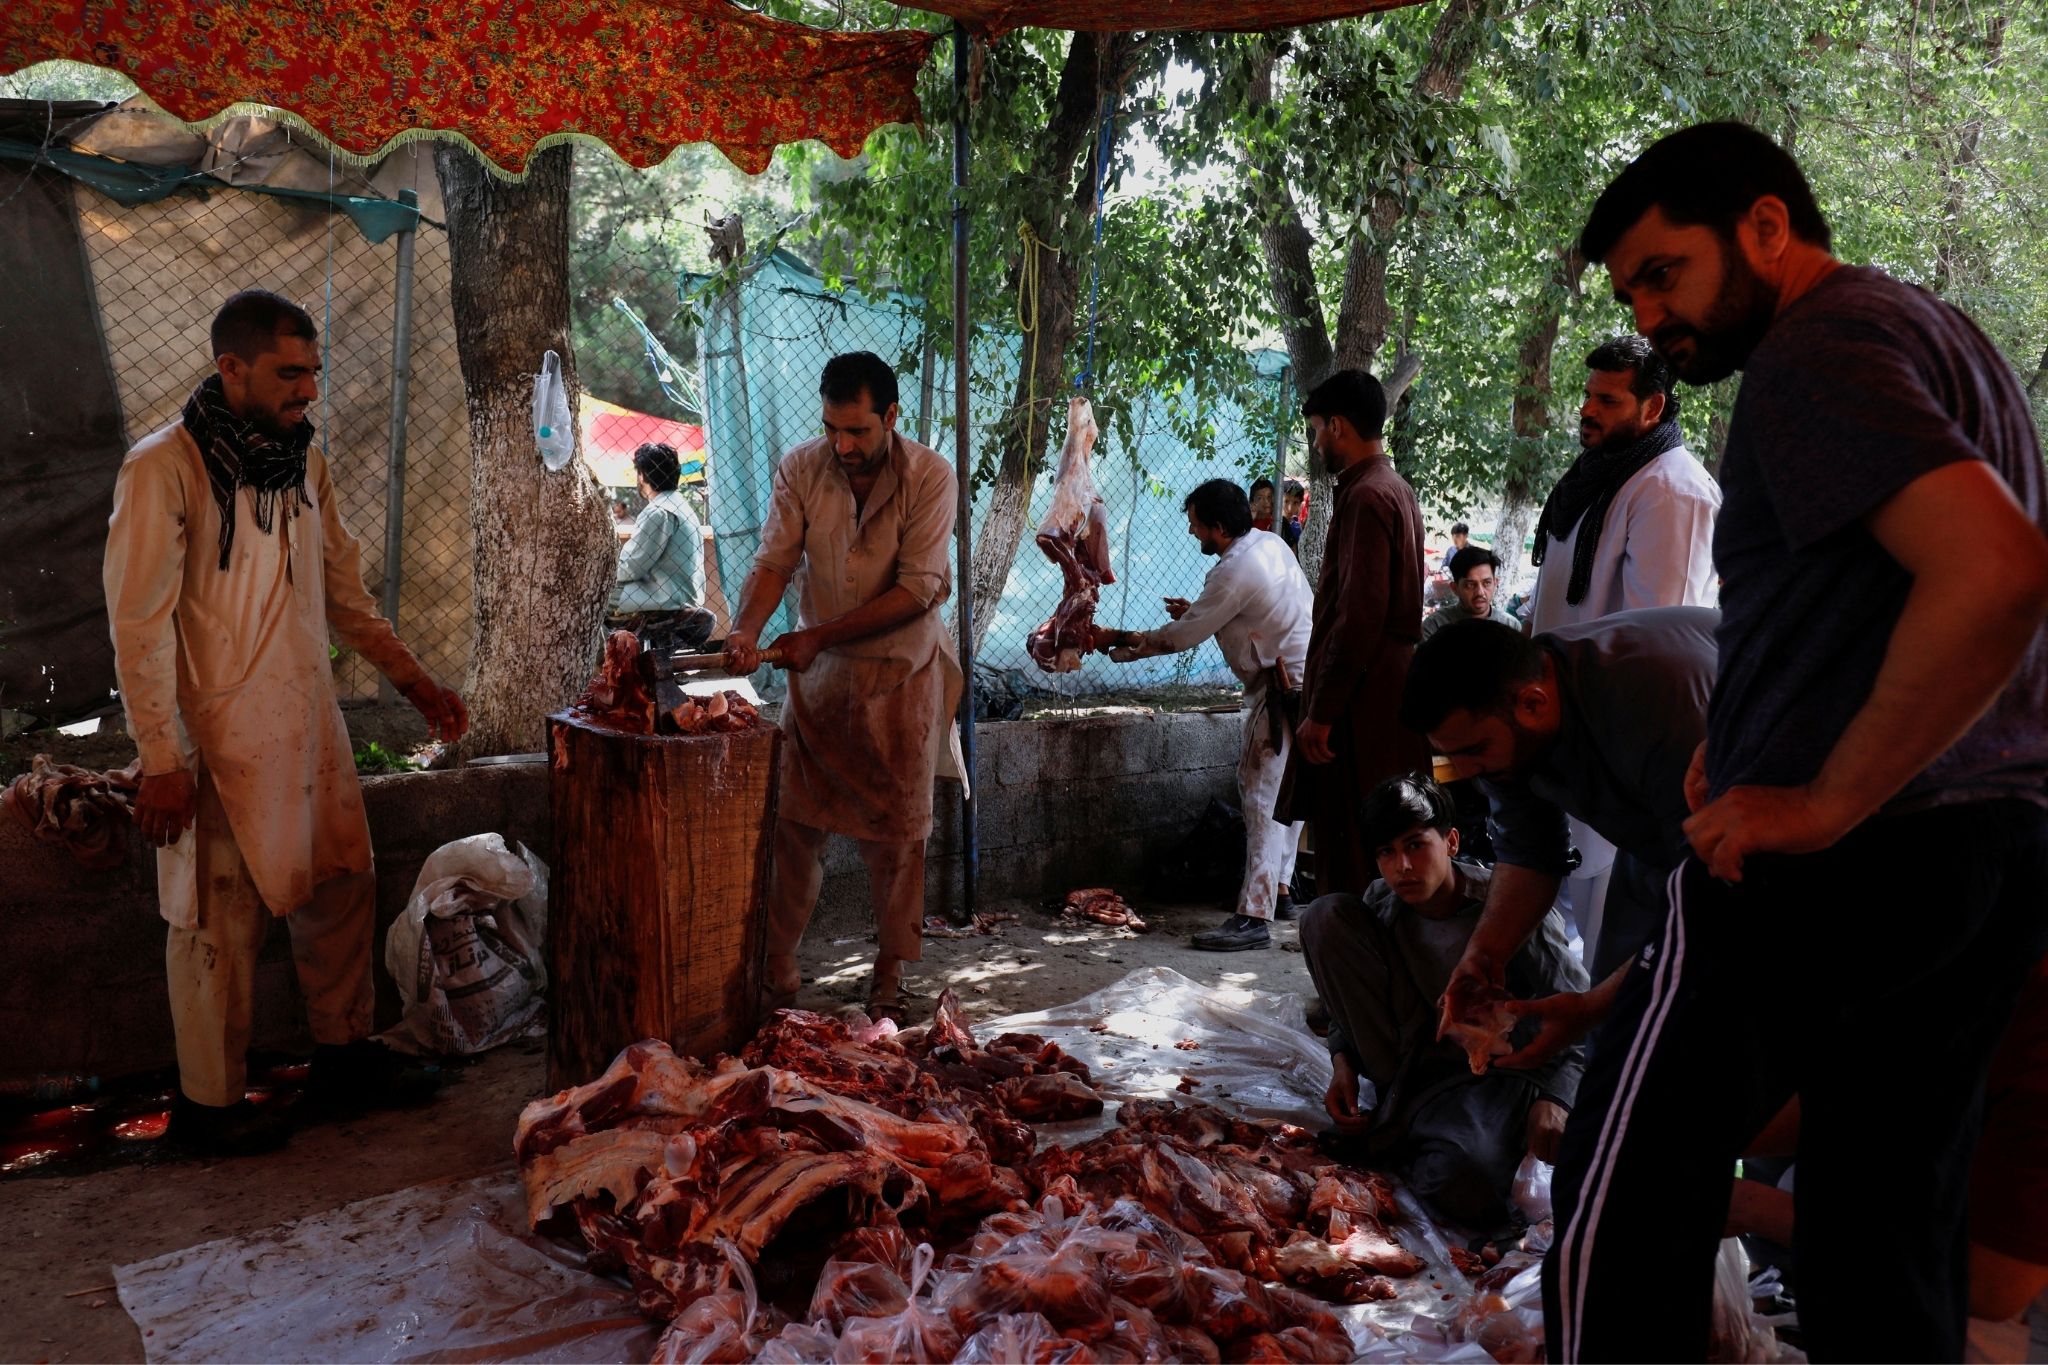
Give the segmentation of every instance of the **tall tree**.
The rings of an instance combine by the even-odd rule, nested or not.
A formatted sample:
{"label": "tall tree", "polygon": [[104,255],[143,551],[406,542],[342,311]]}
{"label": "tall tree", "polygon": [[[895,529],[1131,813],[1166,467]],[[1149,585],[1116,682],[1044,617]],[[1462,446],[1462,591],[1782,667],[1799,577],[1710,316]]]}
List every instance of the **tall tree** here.
{"label": "tall tree", "polygon": [[[1265,263],[1265,282],[1299,392],[1308,392],[1337,368],[1374,369],[1394,323],[1388,295],[1389,260],[1404,227],[1423,207],[1430,165],[1450,150],[1450,130],[1468,70],[1494,23],[1497,0],[1450,0],[1435,17],[1412,74],[1398,82],[1392,41],[1405,17],[1379,25],[1327,26],[1305,42],[1292,34],[1264,35],[1230,44],[1242,75],[1224,71],[1216,106],[1192,122],[1198,136],[1234,132],[1246,169],[1245,187]],[[1329,475],[1313,461],[1310,517],[1299,548],[1303,565],[1313,578],[1319,569],[1331,501]],[[1319,242],[1303,211],[1306,196],[1342,242],[1334,320],[1324,301],[1328,288],[1318,269]],[[1423,362],[1406,350],[1382,378],[1391,405],[1399,402]]]}
{"label": "tall tree", "polygon": [[617,549],[606,500],[579,458],[560,471],[547,470],[535,449],[531,404],[535,373],[548,349],[560,354],[573,412],[579,395],[570,336],[568,272],[570,148],[560,144],[535,154],[522,182],[495,177],[466,147],[443,142],[436,153],[451,246],[452,304],[470,419],[477,641],[464,689],[473,722],[460,756],[535,750],[543,744],[545,715],[572,701],[586,681],[596,655]]}

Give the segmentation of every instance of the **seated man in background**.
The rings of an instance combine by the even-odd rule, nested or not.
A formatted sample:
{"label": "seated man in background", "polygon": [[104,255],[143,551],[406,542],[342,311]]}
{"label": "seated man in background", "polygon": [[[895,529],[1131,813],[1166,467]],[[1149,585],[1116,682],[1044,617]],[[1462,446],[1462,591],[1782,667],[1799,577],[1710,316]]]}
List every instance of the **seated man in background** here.
{"label": "seated man in background", "polygon": [[[1345,1159],[1400,1172],[1418,1197],[1439,1217],[1485,1233],[1509,1222],[1512,1181],[1525,1153],[1553,1161],[1584,1063],[1582,1049],[1573,1046],[1535,1067],[1473,1073],[1465,1047],[1438,1039],[1439,1001],[1482,913],[1490,873],[1475,864],[1454,861],[1459,843],[1448,795],[1426,777],[1395,777],[1380,784],[1367,797],[1360,822],[1380,874],[1363,895],[1321,896],[1303,912],[1301,940],[1305,961],[1332,1021],[1328,1037],[1334,1076],[1325,1101],[1335,1123],[1326,1144]],[[1586,991],[1589,978],[1568,949],[1563,923],[1553,910],[1506,965],[1504,986],[1510,997],[1533,998]],[[1371,1082],[1377,1102],[1360,1105],[1360,1079]],[[1523,1044],[1535,1030],[1530,1020],[1516,1034]]]}
{"label": "seated man in background", "polygon": [[698,646],[709,637],[715,625],[713,615],[700,606],[705,575],[703,525],[680,490],[680,459],[673,447],[660,443],[641,444],[633,456],[640,491],[645,502],[631,538],[621,552],[617,569],[618,595],[616,611],[649,647],[667,651]]}
{"label": "seated man in background", "polygon": [[1492,551],[1479,546],[1469,545],[1451,556],[1448,563],[1455,599],[1424,619],[1421,638],[1426,641],[1444,627],[1463,620],[1489,620],[1520,631],[1522,623],[1505,605],[1501,595],[1504,585],[1497,578],[1501,563]]}

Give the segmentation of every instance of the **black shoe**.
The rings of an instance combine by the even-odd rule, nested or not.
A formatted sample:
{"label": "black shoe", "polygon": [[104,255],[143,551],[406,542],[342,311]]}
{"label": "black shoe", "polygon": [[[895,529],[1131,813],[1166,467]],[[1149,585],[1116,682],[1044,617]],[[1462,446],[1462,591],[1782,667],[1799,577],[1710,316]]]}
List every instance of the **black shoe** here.
{"label": "black shoe", "polygon": [[1284,889],[1277,898],[1273,917],[1275,921],[1290,922],[1298,920],[1300,912],[1290,895]]}
{"label": "black shoe", "polygon": [[1265,921],[1234,913],[1219,928],[1194,935],[1191,941],[1193,948],[1211,951],[1234,951],[1270,947],[1270,933]]}
{"label": "black shoe", "polygon": [[408,1107],[431,1099],[443,1080],[439,1068],[420,1062],[369,1038],[343,1045],[317,1045],[309,1069],[304,1101],[313,1112],[334,1116],[351,1116],[382,1108]]}
{"label": "black shoe", "polygon": [[174,1097],[164,1138],[167,1145],[195,1155],[225,1157],[253,1155],[280,1149],[290,1136],[291,1124],[281,1113],[257,1108],[246,1098],[226,1107],[199,1104],[180,1092]]}

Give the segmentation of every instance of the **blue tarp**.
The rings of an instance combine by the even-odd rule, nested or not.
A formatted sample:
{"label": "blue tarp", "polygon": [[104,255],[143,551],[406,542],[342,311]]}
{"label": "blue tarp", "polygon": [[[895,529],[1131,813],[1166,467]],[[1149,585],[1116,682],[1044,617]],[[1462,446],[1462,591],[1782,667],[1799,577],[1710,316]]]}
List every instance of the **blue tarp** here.
{"label": "blue tarp", "polygon": [[[779,252],[751,267],[734,298],[704,290],[708,277],[686,276],[681,286],[700,306],[711,517],[722,580],[733,603],[758,545],[775,462],[783,451],[819,433],[818,375],[829,356],[850,350],[870,350],[895,364],[901,378],[900,431],[918,433],[922,339],[918,310],[910,299],[829,292],[800,260]],[[1172,433],[1164,397],[1114,395],[1137,411],[1135,459],[1107,428],[1097,447],[1093,473],[1107,507],[1117,583],[1105,589],[1098,620],[1143,629],[1163,623],[1162,596],[1196,596],[1209,565],[1187,532],[1181,498],[1198,482],[1225,475],[1244,483],[1272,468],[1271,445],[1250,435],[1243,413],[1227,407],[1209,413],[1217,454],[1205,458]],[[1213,641],[1190,653],[1120,666],[1093,655],[1078,674],[1042,674],[1024,652],[1025,637],[1058,603],[1060,571],[1036,549],[1028,527],[1003,595],[983,638],[982,663],[1021,670],[1036,684],[1075,694],[1151,687],[1168,683],[1226,683],[1233,680]],[[1022,344],[1018,335],[985,332],[977,338],[970,414],[977,452],[1005,411]],[[934,367],[931,445],[951,455],[952,372],[949,336],[941,340]],[[1264,352],[1253,359],[1277,402],[1282,357]],[[1043,515],[1053,494],[1051,477],[1040,477],[1035,488],[1029,527]],[[789,605],[763,631],[764,640],[791,626]],[[1054,457],[1063,434],[1064,402],[1058,402],[1052,440]],[[987,489],[975,498],[976,526],[987,512]]]}

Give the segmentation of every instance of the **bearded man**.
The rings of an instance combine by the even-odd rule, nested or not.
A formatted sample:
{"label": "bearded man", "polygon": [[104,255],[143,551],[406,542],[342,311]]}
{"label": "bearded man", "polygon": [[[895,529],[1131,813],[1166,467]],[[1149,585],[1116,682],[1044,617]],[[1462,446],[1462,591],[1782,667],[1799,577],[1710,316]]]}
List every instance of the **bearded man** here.
{"label": "bearded man", "polygon": [[[1654,144],[1605,189],[1582,232],[1582,248],[1680,379],[1706,385],[1743,370],[1720,473],[1725,499],[1713,547],[1722,582],[1715,682],[1702,750],[1687,779],[1689,858],[1670,879],[1671,910],[1653,961],[1640,962],[1595,1041],[1579,1107],[1609,1112],[1607,1124],[1565,1133],[1555,1185],[1558,1236],[1544,1270],[1548,1348],[1556,1360],[1700,1358],[1707,1345],[1715,1252],[1728,1212],[1731,1163],[1794,1092],[1800,1097],[1795,1235],[1803,1342],[1815,1359],[1961,1359],[1969,1300],[1968,1174],[1989,1065],[2048,929],[2048,473],[2014,368],[1964,314],[1931,293],[1832,255],[1830,228],[1795,160],[1756,129],[1725,122],[1684,129]],[[1884,1236],[1870,1236],[1870,1191],[1883,1189]],[[1870,1285],[1885,1285],[1884,1312],[1870,1312]]]}
{"label": "bearded man", "polygon": [[118,475],[103,570],[121,699],[143,766],[134,815],[141,834],[158,848],[159,908],[170,925],[166,956],[179,1075],[166,1140],[203,1153],[228,1156],[276,1147],[288,1132],[276,1111],[255,1109],[244,1095],[257,959],[273,916],[286,918],[315,1048],[306,1097],[312,1109],[345,1112],[424,1096],[435,1081],[370,1038],[375,881],[362,793],[332,683],[328,633],[377,666],[449,742],[468,727],[462,700],[430,679],[363,587],[358,543],[344,527],[324,456],[311,445],[321,362],[317,330],[306,311],[273,293],[250,290],[230,297],[210,326],[215,372],[195,389],[178,420],[146,437],[130,451]]}

